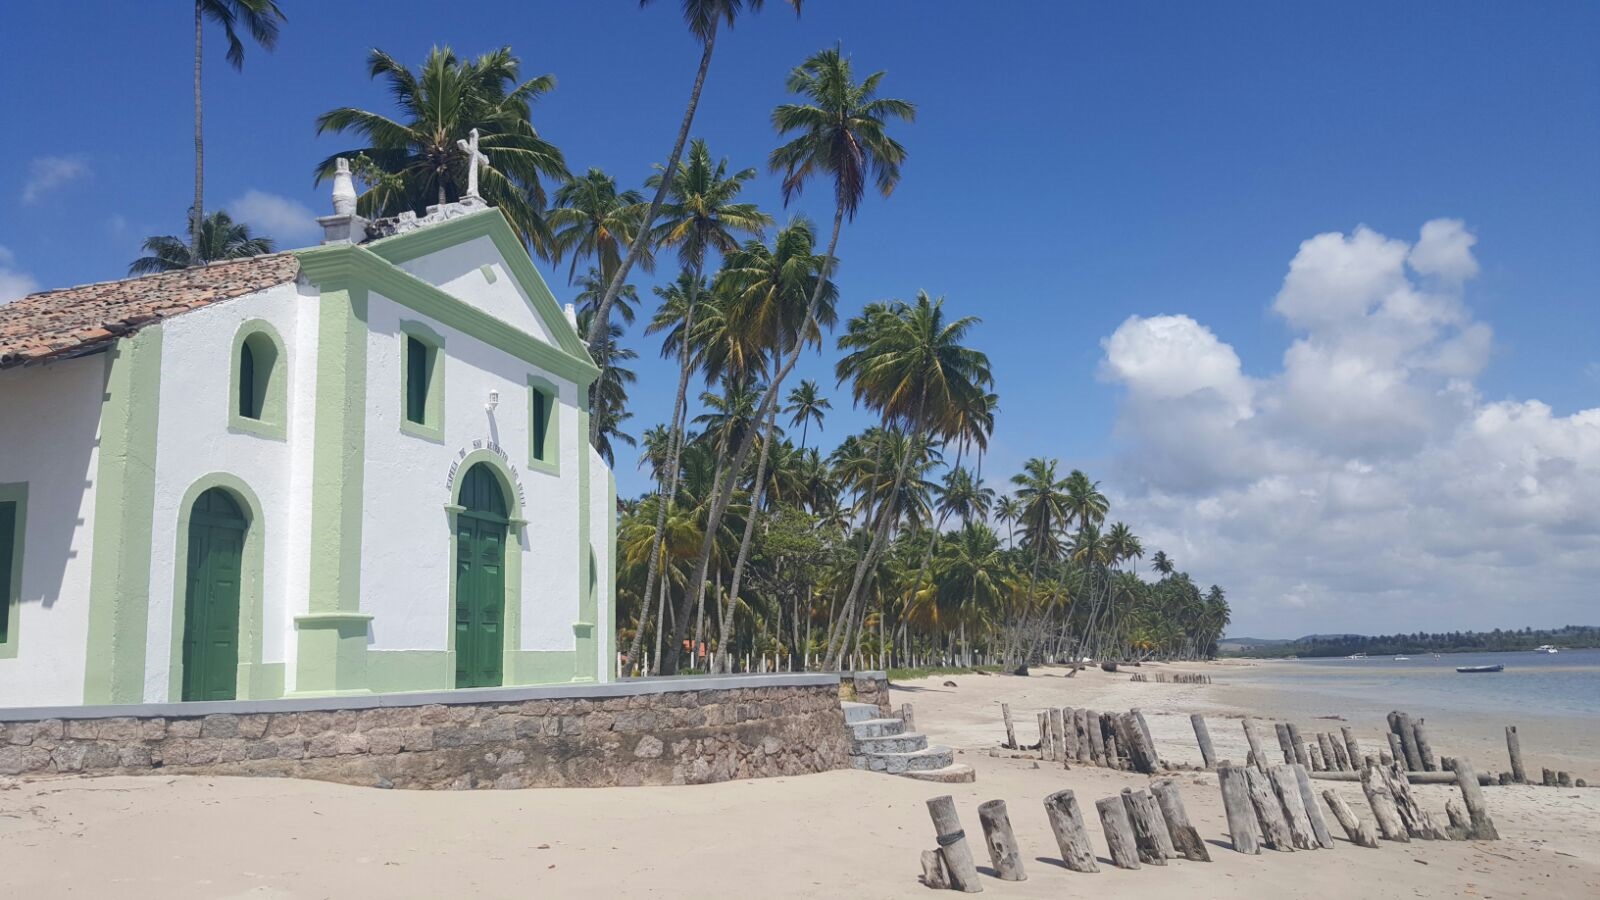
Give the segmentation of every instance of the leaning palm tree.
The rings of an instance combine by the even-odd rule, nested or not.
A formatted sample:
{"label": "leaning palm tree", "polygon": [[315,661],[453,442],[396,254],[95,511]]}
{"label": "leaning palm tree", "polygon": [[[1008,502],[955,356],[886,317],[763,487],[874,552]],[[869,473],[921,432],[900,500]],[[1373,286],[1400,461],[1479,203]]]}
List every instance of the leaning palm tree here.
{"label": "leaning palm tree", "polygon": [[[686,25],[702,46],[702,53],[688,103],[671,152],[663,168],[669,176],[675,176],[692,125],[720,27],[725,24],[731,30],[740,13],[747,7],[754,13],[763,6],[765,0],[682,0],[682,10]],[[593,328],[587,338],[592,342],[599,339],[609,318],[610,306],[625,282],[631,268],[643,253],[653,225],[667,198],[672,177],[659,180],[655,195],[643,217],[641,230],[634,238],[598,307],[598,312]],[[802,0],[787,0],[799,15]],[[651,0],[640,0],[640,6],[648,5]]]}
{"label": "leaning palm tree", "polygon": [[279,25],[287,20],[274,0],[195,0],[194,23],[194,136],[195,160],[194,201],[189,213],[188,256],[194,260],[202,259],[202,233],[205,219],[203,194],[204,172],[202,72],[204,25],[208,19],[222,26],[228,45],[226,58],[235,70],[243,70],[244,47],[237,30],[241,25],[259,46],[268,51],[274,50],[279,34]]}
{"label": "leaning palm tree", "polygon": [[469,60],[460,60],[451,49],[434,47],[416,73],[382,50],[373,49],[368,58],[369,77],[384,80],[401,116],[397,119],[354,107],[339,107],[316,118],[316,132],[355,133],[366,145],[332,154],[315,167],[318,182],[334,173],[336,157],[353,158],[355,171],[369,185],[358,200],[358,211],[369,218],[409,212],[424,214],[429,205],[448,203],[463,196],[467,186],[468,154],[459,144],[475,129],[479,132],[479,150],[489,161],[479,169],[479,189],[484,200],[500,209],[521,239],[542,255],[551,255],[550,236],[543,212],[546,201],[543,179],[566,179],[567,171],[561,151],[538,134],[531,121],[531,104],[556,86],[553,74],[520,81],[520,62],[506,46]]}
{"label": "leaning palm tree", "polygon": [[[598,264],[600,280],[607,284],[620,262],[621,248],[631,241],[638,228],[643,195],[633,190],[619,190],[615,179],[599,168],[591,167],[585,175],[572,177],[557,189],[553,197],[555,206],[545,217],[551,231],[550,246],[552,257],[557,261],[570,254],[569,285],[574,279],[580,259],[593,259]],[[640,261],[645,271],[653,271],[653,256],[647,253]]]}
{"label": "leaning palm tree", "polygon": [[[790,74],[786,87],[810,102],[780,105],[773,112],[773,122],[779,133],[796,135],[773,153],[769,161],[774,170],[784,172],[783,187],[786,204],[800,193],[807,181],[819,175],[831,177],[834,186],[835,216],[824,269],[808,305],[808,318],[814,318],[833,267],[843,220],[854,217],[871,180],[882,195],[889,196],[898,182],[907,151],[886,133],[889,120],[914,120],[915,106],[907,101],[876,96],[884,72],[874,73],[858,84],[854,80],[849,62],[836,48],[815,53]],[[782,384],[804,350],[804,342],[795,342],[770,380],[761,413],[765,417],[776,404]],[[709,513],[712,524],[706,531],[714,534],[732,499],[733,479],[728,479],[716,494]],[[754,444],[749,436],[734,457],[731,471],[740,472]],[[712,549],[710,537],[702,544],[702,562],[709,557]],[[690,592],[704,589],[704,579],[698,577]],[[684,616],[679,616],[677,640],[681,640]]]}
{"label": "leaning palm tree", "polygon": [[252,235],[248,225],[234,222],[227,212],[220,210],[206,217],[201,226],[198,243],[192,244],[175,235],[151,236],[144,241],[143,248],[147,254],[129,265],[129,275],[141,275],[182,269],[222,260],[244,258],[272,253],[276,246],[270,237]]}
{"label": "leaning palm tree", "polygon": [[804,379],[790,393],[783,411],[787,415],[791,415],[791,426],[802,426],[801,449],[805,449],[809,425],[814,421],[822,432],[826,412],[831,410],[831,402],[825,397],[821,396],[817,383],[810,379]]}

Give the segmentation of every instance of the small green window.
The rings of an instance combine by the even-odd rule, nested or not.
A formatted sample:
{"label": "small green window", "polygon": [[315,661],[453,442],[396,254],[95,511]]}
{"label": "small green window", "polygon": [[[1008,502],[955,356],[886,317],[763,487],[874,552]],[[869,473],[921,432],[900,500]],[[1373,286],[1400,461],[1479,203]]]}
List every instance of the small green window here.
{"label": "small green window", "polygon": [[533,455],[536,460],[548,461],[547,448],[548,427],[550,416],[550,399],[545,392],[535,389],[533,393],[533,416],[532,429]]}
{"label": "small green window", "polygon": [[17,503],[13,501],[0,502],[0,644],[6,643],[10,636],[10,607],[15,600],[13,588],[13,574],[20,561],[15,559],[18,533]]}
{"label": "small green window", "polygon": [[561,447],[559,426],[560,414],[559,394],[555,384],[538,376],[530,375],[528,379],[529,395],[529,415],[528,462],[530,469],[558,476]]}
{"label": "small green window", "polygon": [[255,388],[256,376],[256,367],[254,352],[248,340],[241,345],[240,356],[238,410],[239,415],[245,418],[256,420],[261,419],[261,404]]}
{"label": "small green window", "polygon": [[431,349],[422,341],[414,337],[407,337],[406,342],[406,419],[415,424],[423,425],[428,424],[426,420],[428,387],[433,363]]}
{"label": "small green window", "polygon": [[285,360],[282,342],[271,325],[258,319],[243,324],[234,338],[229,422],[230,428],[268,437],[284,438],[286,424],[286,365],[280,363]]}

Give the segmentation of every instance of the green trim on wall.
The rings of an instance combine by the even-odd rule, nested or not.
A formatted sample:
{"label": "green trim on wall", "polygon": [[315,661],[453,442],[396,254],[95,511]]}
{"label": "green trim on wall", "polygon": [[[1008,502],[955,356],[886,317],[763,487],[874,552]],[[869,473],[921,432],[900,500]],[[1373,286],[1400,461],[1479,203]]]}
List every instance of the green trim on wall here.
{"label": "green trim on wall", "polygon": [[403,234],[378,240],[365,245],[373,253],[391,263],[401,263],[484,236],[489,237],[504,260],[513,278],[517,281],[535,314],[554,338],[561,350],[582,361],[589,361],[586,343],[566,317],[559,304],[538,272],[526,250],[498,209],[493,208]]}
{"label": "green trim on wall", "polygon": [[0,546],[0,553],[10,554],[9,580],[0,584],[0,615],[6,618],[5,638],[0,644],[0,659],[12,659],[18,656],[20,616],[28,502],[28,482],[0,483],[0,503],[14,503],[15,507],[11,547]]}
{"label": "green trim on wall", "polygon": [[[403,319],[399,321],[400,361],[400,431],[442,444],[445,412],[445,338],[425,323]],[[431,361],[425,401],[424,422],[419,425],[408,418],[407,402],[410,389],[410,367],[408,363],[406,341],[414,338],[429,347]]]}
{"label": "green trim on wall", "polygon": [[[530,373],[527,377],[528,391],[528,448],[527,467],[534,471],[559,476],[562,447],[560,421],[562,408],[559,387],[548,379]],[[546,396],[548,421],[544,442],[545,453],[543,459],[534,455],[535,448],[534,431],[536,424],[534,406],[536,393],[542,393]]]}
{"label": "green trim on wall", "polygon": [[575,651],[515,651],[508,654],[505,661],[508,684],[527,685],[568,683],[577,680],[573,676],[577,663]]}
{"label": "green trim on wall", "polygon": [[162,327],[154,324],[116,342],[106,354],[106,388],[102,403],[97,468],[94,478],[95,496],[84,689],[85,704],[143,703],[154,510],[155,469],[161,371]]}
{"label": "green trim on wall", "polygon": [[281,697],[283,693],[283,664],[277,664],[275,690],[272,675],[265,671],[262,660],[264,627],[264,591],[266,524],[259,499],[243,480],[230,473],[210,473],[195,481],[185,492],[178,511],[167,702],[177,702],[182,697],[183,639],[187,608],[188,543],[191,512],[200,495],[211,488],[220,488],[227,492],[244,512],[247,520],[241,563],[241,575],[236,699],[265,699]]}
{"label": "green trim on wall", "polygon": [[367,382],[367,289],[337,282],[321,284],[312,471],[308,615],[295,616],[298,644],[294,695],[366,692],[365,670],[366,616],[360,612],[360,589]]}
{"label": "green trim on wall", "polygon": [[454,681],[454,656],[450,651],[428,650],[380,650],[368,649],[367,664],[371,688],[374,693],[389,693],[413,691],[451,689]]}
{"label": "green trim on wall", "polygon": [[[287,385],[290,369],[284,342],[278,331],[266,320],[252,319],[242,323],[235,333],[231,351],[228,403],[229,415],[228,428],[232,430],[285,441],[287,432]],[[242,346],[252,338],[251,345],[258,371],[264,366],[261,358],[262,342],[271,343],[272,359],[265,365],[269,373],[262,402],[260,419],[251,419],[239,414],[239,389]],[[261,390],[259,376],[256,389]]]}
{"label": "green trim on wall", "polygon": [[[598,369],[579,344],[579,355],[541,340],[403,271],[364,247],[350,244],[332,244],[296,252],[306,278],[328,290],[330,285],[358,283],[422,315],[564,379],[573,381],[586,396],[588,385],[598,377]],[[417,235],[448,227],[448,223],[425,229]],[[570,324],[562,326],[573,334]]]}
{"label": "green trim on wall", "polygon": [[575,554],[578,568],[579,620],[574,625],[576,660],[575,681],[593,681],[598,679],[598,650],[596,630],[594,626],[598,598],[588,589],[589,551],[592,547],[591,518],[590,465],[591,449],[587,439],[589,431],[589,413],[586,403],[579,402],[577,434],[584,436],[578,443],[578,543]]}
{"label": "green trim on wall", "polygon": [[513,663],[512,657],[521,647],[522,591],[522,572],[526,519],[515,473],[500,455],[486,448],[470,452],[456,462],[451,473],[450,502],[444,507],[448,529],[449,553],[449,592],[446,621],[447,636],[448,676],[438,687],[455,688],[455,625],[457,597],[458,544],[456,534],[456,515],[465,510],[460,501],[460,491],[466,472],[479,463],[488,464],[507,500],[508,521],[504,595],[504,627],[502,653],[502,681],[509,685]]}

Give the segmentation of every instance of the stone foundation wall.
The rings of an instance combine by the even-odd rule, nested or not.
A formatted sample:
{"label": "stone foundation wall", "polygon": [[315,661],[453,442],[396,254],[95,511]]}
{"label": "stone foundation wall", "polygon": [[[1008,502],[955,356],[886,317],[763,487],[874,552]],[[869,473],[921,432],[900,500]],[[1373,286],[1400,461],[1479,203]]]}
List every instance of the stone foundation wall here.
{"label": "stone foundation wall", "polygon": [[[161,715],[139,714],[140,707],[69,711],[41,719],[22,719],[27,710],[0,710],[0,775],[189,773],[296,777],[383,787],[439,789],[688,784],[825,771],[848,766],[848,745],[835,679],[812,676],[760,676],[685,680],[666,690],[663,682],[644,682],[571,689],[494,689],[493,699],[469,700],[466,693],[358,698],[369,702],[283,701],[162,705]],[[189,707],[203,715],[181,715]]]}
{"label": "stone foundation wall", "polygon": [[860,671],[845,675],[841,683],[841,695],[858,702],[876,705],[886,715],[893,715],[893,709],[891,705],[887,673],[883,671]]}

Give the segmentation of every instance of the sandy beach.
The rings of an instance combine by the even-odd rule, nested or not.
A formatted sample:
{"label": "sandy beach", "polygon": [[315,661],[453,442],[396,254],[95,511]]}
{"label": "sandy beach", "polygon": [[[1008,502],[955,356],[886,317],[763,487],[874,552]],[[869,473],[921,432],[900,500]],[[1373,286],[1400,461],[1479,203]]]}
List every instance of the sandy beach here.
{"label": "sandy beach", "polygon": [[[1178,764],[1200,762],[1187,715],[1205,711],[1220,755],[1242,761],[1246,743],[1233,715],[1291,713],[1303,728],[1320,716],[1349,715],[1323,701],[1264,688],[1257,668],[1248,687],[1229,683],[1229,672],[1240,664],[1146,667],[1144,671],[1205,671],[1213,685],[1131,683],[1124,674],[1039,669],[1029,678],[964,673],[895,685],[894,701],[914,703],[918,728],[978,770],[976,784],[936,785],[858,771],[688,787],[456,792],[401,792],[297,781],[164,776],[55,779],[6,783],[0,791],[0,892],[7,896],[66,897],[250,898],[629,895],[664,897],[916,897],[927,890],[918,883],[918,851],[934,845],[924,801],[943,792],[953,794],[968,833],[979,834],[976,806],[987,799],[1006,799],[1030,878],[1018,884],[984,878],[986,894],[1033,899],[1089,890],[1102,897],[1567,897],[1600,895],[1600,789],[1493,787],[1484,792],[1503,839],[1496,842],[1414,842],[1361,850],[1338,837],[1335,850],[1245,856],[1229,850],[1215,776],[1189,771],[1179,776],[1188,810],[1215,860],[1122,871],[1108,866],[1097,821],[1086,822],[1103,860],[1100,874],[1073,874],[1060,865],[1040,800],[1055,790],[1071,787],[1085,804],[1148,780],[1137,774],[1061,766],[1003,752],[1000,702],[1012,704],[1024,744],[1034,740],[1033,710],[1049,705],[1144,710],[1164,758]],[[1598,779],[1596,722],[1568,721],[1559,736],[1523,737],[1530,768],[1560,763],[1581,778]],[[1439,752],[1472,758],[1480,771],[1506,767],[1496,723],[1428,717]],[[1453,788],[1418,787],[1423,802],[1439,816]],[[1381,720],[1350,719],[1363,744],[1379,742]],[[1336,786],[1364,817],[1368,814],[1357,785]]]}

